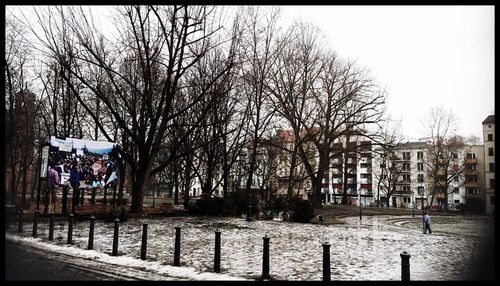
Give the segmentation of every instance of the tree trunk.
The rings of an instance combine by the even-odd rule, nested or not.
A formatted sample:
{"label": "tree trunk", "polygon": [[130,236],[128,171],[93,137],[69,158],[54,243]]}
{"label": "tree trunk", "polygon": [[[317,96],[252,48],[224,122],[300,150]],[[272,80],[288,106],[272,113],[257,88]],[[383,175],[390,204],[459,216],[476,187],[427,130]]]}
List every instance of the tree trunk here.
{"label": "tree trunk", "polygon": [[27,190],[27,168],[23,168],[22,173],[22,177],[21,194],[21,200],[22,204],[25,204],[26,200]]}
{"label": "tree trunk", "polygon": [[149,173],[144,171],[140,172],[133,182],[132,193],[131,213],[141,213],[143,212],[143,208],[144,194],[147,184]]}
{"label": "tree trunk", "polygon": [[[187,210],[189,206],[189,200],[190,200],[189,196],[190,186],[192,178],[188,162],[187,161],[185,165],[184,176],[185,181],[184,188],[184,206]],[[191,160],[191,158],[187,157],[186,160]]]}
{"label": "tree trunk", "polygon": [[117,165],[119,174],[118,187],[118,200],[119,204],[117,205],[121,205],[123,201],[123,196],[124,186],[126,175],[125,164],[122,160],[118,160]]}
{"label": "tree trunk", "polygon": [[17,182],[16,177],[15,166],[15,164],[13,168],[11,165],[11,204],[15,204],[16,200],[17,192],[16,188]]}

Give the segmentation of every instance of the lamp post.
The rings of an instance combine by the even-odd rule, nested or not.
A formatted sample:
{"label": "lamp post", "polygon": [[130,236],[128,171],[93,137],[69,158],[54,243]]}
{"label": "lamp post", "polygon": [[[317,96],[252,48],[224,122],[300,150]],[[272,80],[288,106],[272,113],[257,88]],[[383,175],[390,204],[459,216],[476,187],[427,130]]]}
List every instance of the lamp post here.
{"label": "lamp post", "polygon": [[416,203],[415,201],[414,194],[412,191],[412,201],[413,205],[412,212],[412,216],[414,219],[415,213],[415,207]]}
{"label": "lamp post", "polygon": [[424,198],[423,191],[421,195],[422,209],[422,217],[423,221],[422,219],[423,227],[423,233],[425,234],[426,232],[424,218]]}

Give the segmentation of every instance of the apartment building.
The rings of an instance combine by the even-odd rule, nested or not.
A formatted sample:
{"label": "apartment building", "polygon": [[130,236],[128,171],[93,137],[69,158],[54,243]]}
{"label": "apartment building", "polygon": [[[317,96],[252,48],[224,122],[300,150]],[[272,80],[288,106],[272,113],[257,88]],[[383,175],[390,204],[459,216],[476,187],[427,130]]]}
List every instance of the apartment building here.
{"label": "apartment building", "polygon": [[424,166],[424,160],[426,160],[426,142],[408,142],[388,152],[380,147],[375,148],[375,153],[373,167],[373,185],[375,201],[384,206],[390,205],[392,207],[412,207],[421,208],[423,203],[427,206],[426,178],[426,174]]}
{"label": "apartment building", "polygon": [[483,127],[484,159],[484,176],[485,198],[485,206],[487,214],[494,214],[495,210],[495,139],[495,128],[494,115],[489,115],[482,123]]}
{"label": "apartment building", "polygon": [[464,179],[465,194],[464,194],[463,198],[465,201],[458,201],[454,198],[454,204],[461,203],[474,203],[474,201],[478,201],[485,202],[485,195],[484,188],[485,190],[484,167],[484,149],[483,145],[473,145],[466,148],[465,160]]}
{"label": "apartment building", "polygon": [[324,174],[322,187],[323,199],[324,204],[330,204],[341,203],[344,195],[345,190],[347,199],[351,204],[372,205],[374,202],[372,188],[372,142],[365,140],[360,140],[351,142],[336,143],[333,149],[335,150],[330,163],[330,168],[328,172]]}

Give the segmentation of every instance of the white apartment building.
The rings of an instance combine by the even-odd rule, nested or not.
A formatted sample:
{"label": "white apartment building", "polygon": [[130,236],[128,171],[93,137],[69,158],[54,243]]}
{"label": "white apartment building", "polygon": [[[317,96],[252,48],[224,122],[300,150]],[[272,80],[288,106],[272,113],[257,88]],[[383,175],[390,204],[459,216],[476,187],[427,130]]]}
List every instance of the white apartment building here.
{"label": "white apartment building", "polygon": [[484,157],[484,175],[485,197],[485,206],[487,214],[494,214],[495,210],[495,139],[495,126],[494,115],[489,115],[482,123],[483,127]]}
{"label": "white apartment building", "polygon": [[[381,147],[377,147],[375,151],[373,167],[373,189],[375,200],[384,206],[390,205],[390,207],[411,207],[422,208],[422,200],[427,206],[426,178],[426,174],[423,163],[426,158],[426,142],[409,142],[395,149],[393,154],[387,154]],[[387,200],[390,193],[390,198]]]}

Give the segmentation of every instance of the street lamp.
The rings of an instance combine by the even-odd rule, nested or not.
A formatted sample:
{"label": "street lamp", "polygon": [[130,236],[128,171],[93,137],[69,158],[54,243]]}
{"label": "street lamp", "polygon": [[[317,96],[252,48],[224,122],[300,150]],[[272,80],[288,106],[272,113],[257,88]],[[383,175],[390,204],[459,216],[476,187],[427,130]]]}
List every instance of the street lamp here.
{"label": "street lamp", "polygon": [[422,205],[422,217],[423,221],[422,219],[423,227],[423,234],[426,234],[426,231],[424,217],[424,195],[422,191],[421,195]]}
{"label": "street lamp", "polygon": [[414,193],[412,191],[411,195],[412,203],[413,204],[412,209],[412,216],[414,219],[415,213],[415,207],[416,205]]}

